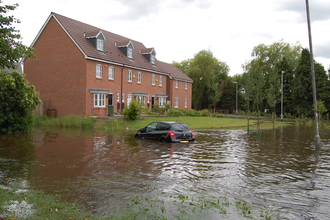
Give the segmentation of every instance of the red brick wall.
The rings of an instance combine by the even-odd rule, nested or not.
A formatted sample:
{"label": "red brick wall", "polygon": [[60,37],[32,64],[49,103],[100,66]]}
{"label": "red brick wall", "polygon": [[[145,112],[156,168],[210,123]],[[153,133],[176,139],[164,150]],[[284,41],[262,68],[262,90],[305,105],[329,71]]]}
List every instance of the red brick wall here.
{"label": "red brick wall", "polygon": [[[95,61],[89,60],[87,62],[86,69],[88,73],[87,76],[86,102],[87,102],[86,108],[86,112],[92,115],[106,116],[107,112],[107,107],[101,108],[95,108],[93,101],[93,95],[88,90],[88,88],[101,89],[106,89],[113,94],[113,99],[114,111],[118,113],[120,109],[117,108],[117,103],[121,103],[121,94],[120,97],[119,102],[117,102],[117,93],[123,93],[125,97],[124,101],[125,107],[127,104],[127,98],[129,94],[134,98],[133,92],[148,93],[150,100],[153,95],[156,100],[156,94],[167,94],[166,84],[167,85],[166,75],[162,75],[163,79],[162,86],[159,86],[159,78],[160,74],[152,73],[144,71],[126,67],[113,65]],[[115,68],[114,80],[108,80],[108,69],[110,66]],[[96,78],[96,65],[101,63],[102,67],[102,78]],[[132,82],[128,82],[128,70],[132,70]],[[138,72],[141,72],[141,83],[137,83],[137,76]],[[152,85],[152,74],[154,74],[156,78],[156,81],[155,85]],[[148,97],[145,97],[145,104],[147,104]],[[155,104],[158,104],[157,99]]]}
{"label": "red brick wall", "polygon": [[[185,89],[185,82],[181,81],[178,81],[178,88],[176,88],[176,80],[170,80],[171,88],[171,96],[172,94],[171,101],[171,107],[174,108],[174,101],[177,96],[178,100],[178,108],[181,109],[191,109],[192,103],[192,83],[187,83],[187,89]],[[185,107],[185,98],[187,98],[187,107]]]}
{"label": "red brick wall", "polygon": [[35,85],[36,90],[40,92],[41,99],[46,102],[50,100],[50,108],[57,110],[57,116],[63,116],[72,114],[77,115],[86,115],[85,105],[86,95],[85,89],[86,79],[85,72],[87,71],[83,54],[80,52],[72,41],[54,19],[52,17],[51,19],[41,34],[34,46],[35,53],[38,58],[37,60],[31,59],[26,59],[24,63],[24,71],[28,80],[31,85]]}
{"label": "red brick wall", "polygon": [[[53,18],[51,19],[41,34],[34,46],[38,60],[26,59],[24,63],[24,70],[30,84],[35,85],[36,90],[40,92],[41,98],[44,102],[50,104],[49,108],[57,110],[57,116],[73,115],[92,116],[106,116],[108,112],[107,107],[98,107],[94,107],[94,94],[87,89],[105,89],[113,94],[113,103],[115,112],[119,112],[116,104],[121,102],[121,95],[118,103],[117,100],[117,93],[125,95],[124,105],[126,106],[128,94],[131,94],[134,100],[133,92],[138,92],[147,93],[150,99],[155,96],[155,104],[160,103],[155,94],[168,94],[167,101],[171,99],[171,106],[174,107],[174,98],[179,97],[179,108],[185,109],[184,99],[188,97],[188,104],[187,109],[191,108],[191,89],[192,84],[188,82],[188,88],[186,91],[184,82],[179,81],[179,88],[175,89],[175,80],[170,80],[168,76],[163,75],[162,86],[159,86],[159,79],[161,74],[147,72],[131,68],[90,60],[86,60],[81,52],[68,36]],[[96,64],[102,64],[102,79],[96,78]],[[108,68],[111,66],[115,68],[114,80],[108,80]],[[128,82],[128,72],[129,68],[133,73],[132,82]],[[137,75],[138,71],[142,73],[141,83],[137,83]],[[152,77],[153,73],[156,77],[156,83],[152,86]],[[107,106],[109,100],[106,100],[106,106]],[[148,100],[145,96],[146,105]]]}

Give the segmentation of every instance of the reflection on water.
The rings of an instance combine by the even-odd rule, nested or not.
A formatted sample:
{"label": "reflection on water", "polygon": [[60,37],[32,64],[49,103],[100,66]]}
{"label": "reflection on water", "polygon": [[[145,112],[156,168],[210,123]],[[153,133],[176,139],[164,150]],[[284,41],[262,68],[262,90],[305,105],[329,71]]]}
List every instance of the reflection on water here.
{"label": "reflection on water", "polygon": [[330,134],[328,130],[320,130],[321,140],[323,146],[320,152],[315,152],[313,131],[312,127],[297,124],[274,131],[263,131],[260,138],[255,132],[248,134],[244,131],[213,130],[209,131],[196,131],[197,142],[190,144],[173,144],[144,140],[136,140],[131,132],[117,134],[69,129],[54,131],[36,131],[31,135],[18,138],[13,136],[1,136],[0,149],[0,184],[7,184],[16,179],[28,180],[30,186],[51,193],[59,191],[70,200],[79,201],[90,208],[97,215],[106,217],[110,210],[120,210],[127,202],[126,198],[133,195],[160,197],[167,195],[195,195],[226,196],[243,200],[254,205],[279,213],[281,219],[330,219],[329,205],[330,185]]}

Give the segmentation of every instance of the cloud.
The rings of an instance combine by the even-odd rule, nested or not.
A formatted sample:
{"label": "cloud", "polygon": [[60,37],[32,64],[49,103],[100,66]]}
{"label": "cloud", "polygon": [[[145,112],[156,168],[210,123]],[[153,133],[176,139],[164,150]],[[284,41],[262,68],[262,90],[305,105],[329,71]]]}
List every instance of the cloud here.
{"label": "cloud", "polygon": [[[285,11],[292,12],[298,15],[297,18],[297,22],[301,23],[302,22],[306,22],[307,17],[306,10],[306,2],[301,0],[280,0],[276,2],[277,6],[277,10],[281,11]],[[328,0],[316,0],[312,1],[309,1],[309,6],[310,16],[311,22],[321,21],[328,20],[330,19],[330,5]]]}
{"label": "cloud", "polygon": [[315,56],[315,54],[319,57],[324,57],[322,58],[330,59],[330,52],[329,54],[330,48],[330,41],[326,41],[328,42],[325,42],[321,44],[317,44],[313,46],[314,54]]}

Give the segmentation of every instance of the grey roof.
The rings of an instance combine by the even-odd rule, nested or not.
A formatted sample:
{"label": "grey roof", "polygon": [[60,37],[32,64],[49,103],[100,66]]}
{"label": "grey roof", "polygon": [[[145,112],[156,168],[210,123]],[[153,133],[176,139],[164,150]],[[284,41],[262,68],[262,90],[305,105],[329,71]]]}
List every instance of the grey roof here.
{"label": "grey roof", "polygon": [[[168,75],[172,78],[180,80],[193,82],[193,80],[176,67],[174,65],[160,61],[156,59],[155,65],[151,64],[142,54],[141,51],[151,50],[145,47],[142,43],[110,32],[85,23],[61,15],[52,12],[49,17],[48,22],[51,18],[55,18],[62,27],[71,38],[87,59],[93,59],[127,66],[156,72]],[[98,51],[89,41],[86,37],[92,37],[98,35],[101,31],[105,38],[104,47],[104,53]],[[131,41],[134,47],[133,54],[133,60],[126,57],[117,46],[121,42],[120,46]]]}

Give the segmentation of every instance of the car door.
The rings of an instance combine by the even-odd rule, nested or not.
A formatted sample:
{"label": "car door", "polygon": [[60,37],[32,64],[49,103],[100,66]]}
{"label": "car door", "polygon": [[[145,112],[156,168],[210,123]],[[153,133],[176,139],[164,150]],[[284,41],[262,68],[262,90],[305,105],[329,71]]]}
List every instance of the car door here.
{"label": "car door", "polygon": [[158,123],[157,122],[153,122],[146,126],[146,131],[144,135],[144,138],[149,139],[155,139],[157,138],[155,133],[156,129]]}
{"label": "car door", "polygon": [[170,127],[166,124],[161,122],[160,121],[157,125],[156,129],[155,134],[157,140],[161,140],[162,137],[165,137],[168,131],[168,127]]}

